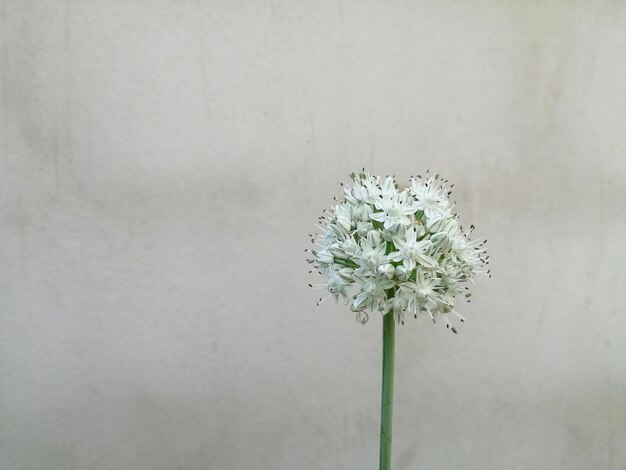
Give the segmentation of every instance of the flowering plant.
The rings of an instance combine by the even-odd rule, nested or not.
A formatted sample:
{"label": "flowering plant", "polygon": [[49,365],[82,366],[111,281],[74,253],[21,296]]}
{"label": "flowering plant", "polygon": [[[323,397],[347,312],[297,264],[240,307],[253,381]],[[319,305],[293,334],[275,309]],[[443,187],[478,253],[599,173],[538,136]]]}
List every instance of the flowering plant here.
{"label": "flowering plant", "polygon": [[345,299],[352,311],[357,312],[357,321],[364,323],[368,320],[368,312],[378,311],[384,314],[392,312],[397,321],[404,323],[405,314],[428,314],[432,320],[441,317],[453,332],[458,332],[450,321],[449,314],[464,322],[463,316],[455,310],[455,298],[461,294],[469,301],[470,293],[466,283],[473,283],[474,274],[491,274],[483,268],[490,262],[483,245],[487,240],[471,241],[468,236],[474,229],[473,225],[465,232],[458,221],[458,215],[452,212],[454,205],[448,199],[453,185],[447,188],[447,180],[442,180],[438,174],[412,177],[407,188],[400,190],[394,178],[390,176],[382,179],[363,172],[350,174],[353,185],[344,187],[345,200],[340,201],[320,218],[320,234],[311,234],[312,242],[318,245],[320,249],[310,251],[312,256],[308,261],[328,280],[324,283],[310,286],[327,289],[329,294],[319,300],[318,304],[331,297]]}
{"label": "flowering plant", "polygon": [[452,188],[436,174],[411,178],[409,186],[401,190],[393,177],[380,178],[363,172],[350,174],[353,184],[344,188],[345,200],[339,201],[320,218],[320,234],[311,235],[311,241],[320,248],[310,251],[311,256],[308,260],[319,273],[326,276],[326,282],[310,286],[328,290],[329,294],[318,301],[318,305],[328,298],[344,298],[361,324],[368,321],[368,312],[378,311],[383,314],[383,360],[380,447],[380,470],[389,470],[391,463],[395,321],[403,323],[407,312],[414,315],[427,313],[434,323],[437,317],[443,317],[448,328],[457,333],[448,315],[465,320],[455,309],[455,298],[462,294],[469,303],[470,294],[465,283],[473,283],[474,274],[491,274],[485,267],[490,262],[483,245],[487,240],[472,241],[469,237],[475,226],[464,231],[448,198]]}

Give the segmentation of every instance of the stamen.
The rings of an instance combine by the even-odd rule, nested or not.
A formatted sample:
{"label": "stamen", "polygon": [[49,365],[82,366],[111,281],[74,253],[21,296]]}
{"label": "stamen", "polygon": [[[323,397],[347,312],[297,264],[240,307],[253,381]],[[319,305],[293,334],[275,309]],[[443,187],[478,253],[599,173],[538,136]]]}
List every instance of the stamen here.
{"label": "stamen", "polygon": [[432,322],[435,324],[436,322],[434,317],[431,311],[428,306],[429,305],[426,305],[426,309],[431,318]]}

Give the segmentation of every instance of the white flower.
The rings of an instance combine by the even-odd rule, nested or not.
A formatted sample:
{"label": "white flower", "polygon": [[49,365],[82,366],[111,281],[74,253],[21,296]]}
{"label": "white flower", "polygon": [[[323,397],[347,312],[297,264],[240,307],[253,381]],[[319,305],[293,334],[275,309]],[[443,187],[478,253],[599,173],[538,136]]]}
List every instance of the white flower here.
{"label": "white flower", "polygon": [[357,224],[356,230],[356,234],[363,237],[367,235],[367,233],[373,229],[373,226],[371,222],[366,222],[359,221]]}
{"label": "white flower", "polygon": [[421,209],[428,218],[433,219],[447,216],[450,212],[450,206],[446,192],[443,187],[439,185],[439,175],[436,174],[423,180],[421,178],[412,180],[410,190],[415,199],[415,204],[420,211]]}
{"label": "white flower", "polygon": [[332,267],[332,263],[334,262],[334,258],[332,254],[329,250],[322,250],[316,253],[316,255],[319,266],[323,268]]}
{"label": "white flower", "polygon": [[371,216],[373,212],[373,208],[368,204],[361,203],[352,207],[352,213],[355,220],[359,223],[369,222]]}
{"label": "white flower", "polygon": [[413,270],[418,263],[428,269],[437,269],[437,262],[432,258],[425,254],[432,245],[431,240],[425,239],[417,242],[417,233],[414,227],[410,227],[405,232],[405,238],[394,237],[394,242],[399,251],[392,253],[388,258],[393,261],[402,261],[406,269],[409,271]]}
{"label": "white flower", "polygon": [[327,273],[328,275],[328,279],[326,283],[320,284],[309,284],[310,287],[317,288],[326,288],[330,294],[325,297],[320,298],[317,303],[319,305],[330,297],[334,297],[336,301],[341,295],[347,302],[348,298],[348,290],[352,284],[344,277],[337,273],[335,267],[331,265],[328,269]]}
{"label": "white flower", "polygon": [[357,176],[354,172],[351,176],[354,183],[352,187],[346,187],[344,191],[346,198],[346,202],[354,206],[364,203],[371,206],[382,191],[379,185],[379,178],[374,177],[365,173],[361,173]]}
{"label": "white flower", "polygon": [[352,215],[349,206],[343,204],[335,206],[334,211],[336,219],[336,227],[341,229],[340,233],[349,233],[352,227]]}
{"label": "white flower", "polygon": [[384,243],[376,243],[375,239],[378,234],[371,230],[368,234],[367,238],[362,239],[361,244],[360,264],[363,269],[375,273],[381,264],[387,263],[388,259],[385,253],[386,248]]}
{"label": "white flower", "polygon": [[391,313],[402,323],[406,314],[428,314],[434,320],[441,316],[449,328],[456,332],[450,321],[450,314],[463,321],[463,317],[454,309],[455,298],[463,294],[466,299],[470,296],[466,283],[473,283],[474,274],[490,274],[482,268],[490,262],[483,245],[486,241],[473,241],[468,238],[474,227],[463,231],[448,199],[449,191],[438,175],[412,179],[409,188],[400,191],[393,177],[380,178],[363,172],[351,175],[354,184],[344,187],[345,200],[340,201],[320,218],[320,234],[310,235],[319,248],[311,251],[309,262],[318,272],[326,277],[326,282],[310,286],[327,290],[329,294],[319,299],[318,304],[329,298],[351,300],[351,310],[357,313],[357,322],[366,323],[369,312]]}
{"label": "white flower", "polygon": [[410,204],[406,201],[406,193],[391,193],[389,190],[382,193],[379,200],[375,201],[375,207],[382,212],[371,213],[370,217],[372,220],[383,223],[384,229],[389,229],[398,225],[405,226],[411,224],[414,219],[410,218],[417,210],[417,206]]}
{"label": "white flower", "polygon": [[383,311],[388,297],[387,298],[386,290],[392,288],[394,284],[394,282],[381,276],[369,278],[366,279],[362,278],[363,286],[359,294],[354,297],[354,301],[352,307],[353,311],[359,311],[368,308],[372,311],[377,310]]}
{"label": "white flower", "polygon": [[419,305],[427,305],[429,301],[434,301],[439,297],[435,290],[438,285],[439,279],[428,274],[421,269],[416,269],[416,279],[414,284],[415,290],[414,292],[416,301]]}

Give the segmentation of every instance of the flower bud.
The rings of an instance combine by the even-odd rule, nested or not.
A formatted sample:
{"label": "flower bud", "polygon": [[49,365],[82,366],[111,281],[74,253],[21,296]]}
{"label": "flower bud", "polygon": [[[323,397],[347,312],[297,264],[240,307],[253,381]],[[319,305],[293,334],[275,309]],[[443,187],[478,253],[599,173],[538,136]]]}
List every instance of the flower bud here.
{"label": "flower bud", "polygon": [[316,258],[321,268],[322,267],[327,267],[333,263],[334,259],[333,255],[327,250],[321,250],[316,253]]}
{"label": "flower bud", "polygon": [[392,279],[395,273],[395,268],[392,264],[388,263],[386,263],[379,266],[378,267],[377,271],[382,275],[388,279]]}

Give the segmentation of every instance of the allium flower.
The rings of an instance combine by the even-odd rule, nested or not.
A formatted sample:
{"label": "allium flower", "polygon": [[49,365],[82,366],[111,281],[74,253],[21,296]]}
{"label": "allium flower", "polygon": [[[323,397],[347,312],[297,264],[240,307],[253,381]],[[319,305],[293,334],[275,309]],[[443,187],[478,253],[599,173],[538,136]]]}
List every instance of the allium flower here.
{"label": "allium flower", "polygon": [[438,174],[412,177],[408,188],[400,191],[394,177],[379,178],[364,172],[350,174],[353,185],[344,187],[345,199],[340,201],[320,218],[319,233],[310,236],[318,248],[310,251],[311,257],[307,260],[328,281],[310,286],[328,290],[329,294],[319,299],[318,304],[331,297],[345,299],[357,316],[357,322],[366,323],[369,312],[392,313],[398,321],[404,323],[406,313],[414,315],[427,314],[434,322],[439,317],[443,318],[448,328],[457,333],[450,321],[451,315],[464,322],[464,318],[455,310],[455,299],[461,295],[468,301],[470,294],[464,284],[473,282],[474,274],[490,275],[490,271],[483,268],[490,262],[484,247],[486,240],[472,241],[469,237],[475,226],[464,232],[449,200],[450,190]]}

